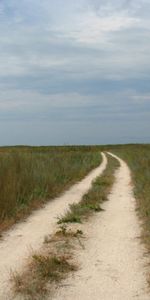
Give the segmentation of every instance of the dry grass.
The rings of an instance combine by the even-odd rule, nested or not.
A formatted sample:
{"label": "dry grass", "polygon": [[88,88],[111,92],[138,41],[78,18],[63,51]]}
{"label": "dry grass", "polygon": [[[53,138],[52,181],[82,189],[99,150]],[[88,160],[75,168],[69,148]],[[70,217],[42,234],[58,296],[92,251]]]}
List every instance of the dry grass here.
{"label": "dry grass", "polygon": [[46,237],[44,241],[44,246],[40,253],[37,253],[32,256],[26,270],[21,274],[14,273],[12,277],[14,288],[14,292],[16,296],[20,296],[27,300],[40,300],[46,298],[47,294],[52,293],[53,289],[59,284],[61,280],[65,278],[69,272],[73,272],[77,270],[77,266],[73,262],[72,255],[72,251],[75,241],[79,242],[82,235],[82,231],[78,230],[75,231],[69,230],[65,227],[61,227],[52,237]]}
{"label": "dry grass", "polygon": [[0,148],[0,229],[3,230],[24,216],[26,216],[33,209],[40,207],[45,201],[53,198],[65,190],[71,185],[85,176],[88,172],[99,164],[101,160],[100,152],[96,148],[86,147],[35,147],[37,148],[19,147],[13,148]]}
{"label": "dry grass", "polygon": [[32,264],[32,268],[30,268],[30,274],[28,273],[24,274],[24,276],[14,275],[15,281],[15,287],[17,292],[25,295],[26,299],[36,299],[40,298],[41,299],[45,297],[47,292],[47,280],[49,283],[58,282],[65,277],[68,272],[73,271],[75,270],[75,266],[71,264],[66,256],[60,256],[60,257],[53,255],[55,256],[43,255],[34,255],[33,258]]}

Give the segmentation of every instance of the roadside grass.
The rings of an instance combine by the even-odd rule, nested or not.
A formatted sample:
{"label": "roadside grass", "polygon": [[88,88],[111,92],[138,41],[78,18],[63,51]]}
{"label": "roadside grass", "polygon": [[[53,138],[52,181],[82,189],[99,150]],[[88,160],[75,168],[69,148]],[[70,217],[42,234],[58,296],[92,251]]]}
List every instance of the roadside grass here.
{"label": "roadside grass", "polygon": [[138,214],[140,217],[143,225],[142,238],[147,247],[149,254],[150,252],[150,145],[142,145],[138,144],[140,145],[125,145],[112,148],[111,151],[113,152],[125,160],[128,164],[131,170],[134,189],[134,192],[137,203],[137,210]]}
{"label": "roadside grass", "polygon": [[80,180],[91,170],[100,164],[101,160],[100,150],[96,147],[72,147],[1,147],[0,150],[0,229],[1,231],[30,213],[34,209],[39,207],[46,201],[55,197],[70,187],[74,183]]}
{"label": "roadside grass", "polygon": [[114,172],[115,170],[119,165],[118,161],[113,158],[109,156],[108,157],[108,166],[102,175],[95,180],[92,185],[92,188],[84,195],[80,203],[70,205],[69,209],[64,216],[59,218],[58,223],[58,224],[67,223],[82,223],[88,216],[92,214],[92,212],[99,212],[103,210],[100,206],[102,202],[107,200],[107,197],[114,181]]}
{"label": "roadside grass", "polygon": [[86,221],[89,216],[94,212],[98,212],[102,210],[100,206],[102,202],[107,200],[107,197],[114,182],[114,172],[119,164],[117,160],[109,156],[108,159],[108,165],[103,175],[99,177],[94,181],[91,189],[83,197],[80,203],[72,206],[70,208],[66,215],[59,220],[59,228],[53,236],[45,236],[43,247],[40,253],[32,255],[31,260],[26,269],[22,274],[13,274],[14,291],[16,295],[20,295],[28,300],[38,300],[45,299],[48,294],[53,292],[58,285],[67,275],[70,272],[76,271],[78,268],[77,263],[75,263],[75,255],[74,250],[77,246],[84,249],[84,243],[82,242],[85,236],[79,225],[75,224],[75,227],[71,224],[71,229],[69,223],[79,223]]}

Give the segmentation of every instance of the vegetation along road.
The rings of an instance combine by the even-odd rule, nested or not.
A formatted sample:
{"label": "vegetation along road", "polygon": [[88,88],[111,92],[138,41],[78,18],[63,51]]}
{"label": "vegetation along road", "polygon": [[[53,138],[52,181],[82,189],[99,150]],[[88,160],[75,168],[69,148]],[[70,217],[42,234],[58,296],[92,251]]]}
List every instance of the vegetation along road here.
{"label": "vegetation along road", "polygon": [[69,204],[80,201],[82,197],[87,191],[91,186],[93,180],[104,171],[107,163],[107,157],[102,153],[103,160],[100,166],[95,169],[87,176],[81,181],[73,186],[63,195],[48,203],[43,209],[39,210],[32,214],[26,221],[19,224],[5,234],[0,242],[0,255],[1,259],[0,264],[0,300],[9,300],[13,298],[10,295],[9,286],[11,290],[11,285],[9,284],[10,274],[10,270],[14,272],[16,269],[17,273],[26,263],[28,256],[31,251],[35,251],[40,248],[43,242],[44,236],[53,233],[57,219],[57,217],[63,214],[67,208]]}
{"label": "vegetation along road", "polygon": [[[82,180],[74,185],[62,195],[47,203],[44,208],[37,210],[23,222],[18,223],[11,229],[4,233],[0,242],[0,254],[1,258],[0,267],[0,300],[20,299],[75,300],[81,299],[90,300],[96,300],[100,299],[107,300],[130,300],[134,299],[141,300],[146,300],[150,299],[146,277],[147,275],[147,267],[149,262],[145,247],[140,241],[141,230],[138,218],[136,212],[136,202],[134,197],[132,180],[130,170],[126,162],[110,152],[106,154],[102,153],[102,161],[100,165],[92,171]],[[38,298],[32,290],[32,296],[25,298],[23,294],[20,296],[13,293],[13,283],[10,279],[16,270],[19,275],[28,265],[28,258],[34,254],[42,248],[44,237],[51,235],[53,238],[57,227],[56,225],[58,219],[63,222],[78,219],[79,224],[69,225],[72,231],[75,228],[78,232],[83,233],[85,238],[73,250],[74,263],[80,267],[74,272],[68,273],[64,280],[57,282],[53,292],[47,293],[44,298]],[[99,199],[98,188],[106,185],[103,195],[101,189],[101,196],[102,200],[110,200],[103,203],[91,202],[93,197]],[[114,174],[112,184],[106,184],[110,168]],[[101,213],[91,215],[85,217],[89,209],[93,209]],[[89,191],[94,185],[93,181],[99,176],[100,180],[96,182],[94,193]],[[72,210],[68,215],[68,205],[76,204],[80,206],[72,206]],[[65,239],[66,229],[62,224],[62,231]],[[74,212],[79,213],[78,218],[74,218]],[[118,163],[118,167],[113,166],[113,161]],[[37,257],[42,260],[42,255]],[[111,190],[107,187],[110,186]]]}
{"label": "vegetation along road", "polygon": [[130,171],[126,163],[113,154],[109,153],[111,155],[119,161],[120,165],[119,169],[115,172],[115,182],[112,190],[109,196],[109,200],[103,204],[104,213],[103,211],[100,218],[98,214],[88,222],[83,225],[82,230],[87,233],[87,239],[85,243],[85,249],[80,248],[76,256],[77,256],[81,268],[71,277],[71,275],[57,291],[56,296],[52,299],[57,300],[71,300],[69,299],[77,300],[81,299],[90,300],[96,300],[100,299],[105,300],[129,300],[133,299],[146,300],[150,299],[146,283],[146,258],[144,258],[145,250],[139,241],[140,231],[139,223],[135,211],[135,201],[132,188]]}

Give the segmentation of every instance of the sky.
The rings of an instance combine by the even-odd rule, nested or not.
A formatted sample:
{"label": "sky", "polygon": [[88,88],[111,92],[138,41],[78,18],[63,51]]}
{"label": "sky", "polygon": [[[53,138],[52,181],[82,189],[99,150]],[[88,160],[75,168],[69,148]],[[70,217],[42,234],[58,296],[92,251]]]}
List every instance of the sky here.
{"label": "sky", "polygon": [[0,145],[14,145],[18,144],[39,145],[103,144],[132,143],[150,143],[150,0],[144,0],[44,0],[0,0]]}

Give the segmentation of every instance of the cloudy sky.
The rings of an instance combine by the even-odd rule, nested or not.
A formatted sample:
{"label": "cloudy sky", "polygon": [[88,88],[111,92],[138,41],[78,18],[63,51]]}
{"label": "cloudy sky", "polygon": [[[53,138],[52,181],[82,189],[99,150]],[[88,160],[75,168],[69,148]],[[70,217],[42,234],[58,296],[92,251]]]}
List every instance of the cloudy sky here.
{"label": "cloudy sky", "polygon": [[142,142],[150,142],[150,0],[144,0],[31,0],[0,0],[0,145],[23,144],[41,145],[64,144],[96,144]]}

